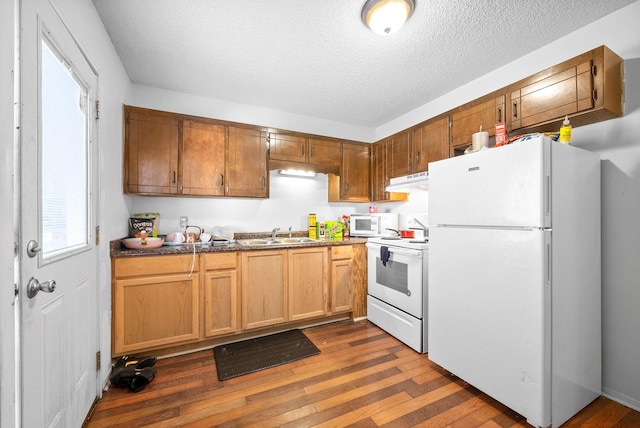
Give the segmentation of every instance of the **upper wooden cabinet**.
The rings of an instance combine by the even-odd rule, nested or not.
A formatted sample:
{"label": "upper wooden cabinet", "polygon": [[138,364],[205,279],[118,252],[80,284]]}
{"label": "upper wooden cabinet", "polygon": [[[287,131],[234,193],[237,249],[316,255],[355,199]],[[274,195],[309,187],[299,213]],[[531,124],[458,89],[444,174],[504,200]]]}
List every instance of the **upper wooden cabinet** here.
{"label": "upper wooden cabinet", "polygon": [[266,133],[259,129],[239,128],[213,120],[133,107],[125,105],[124,189],[125,193],[148,195],[214,196],[268,197],[267,151]]}
{"label": "upper wooden cabinet", "polygon": [[302,135],[279,133],[269,133],[268,137],[269,155],[269,169],[298,169],[312,171],[320,173],[332,173],[338,175],[340,170],[341,148],[341,143],[337,141],[309,137]]}
{"label": "upper wooden cabinet", "polygon": [[183,122],[182,139],[182,166],[179,178],[179,193],[186,195],[224,196],[225,192],[224,184],[225,174],[225,150],[226,130],[225,126],[186,120]]}
{"label": "upper wooden cabinet", "polygon": [[228,179],[225,189],[225,196],[242,197],[251,197],[264,198],[268,197],[268,175],[266,154],[267,150],[266,132],[254,129],[234,127],[228,126],[227,175]]}
{"label": "upper wooden cabinet", "polygon": [[543,129],[547,131],[556,131],[566,115],[570,116],[572,126],[576,126],[622,116],[622,59],[605,46],[600,47],[559,64],[520,81],[509,87],[510,101],[508,105],[508,115],[512,130],[527,128]]}
{"label": "upper wooden cabinet", "polygon": [[428,121],[412,131],[412,156],[413,160],[412,169],[412,173],[427,171],[429,163],[449,157],[449,120],[447,116],[442,118]]}
{"label": "upper wooden cabinet", "polygon": [[125,107],[124,183],[124,193],[131,193],[169,195],[177,193],[178,185],[178,121],[172,114],[148,110]]}
{"label": "upper wooden cabinet", "polygon": [[385,189],[389,185],[390,181],[388,162],[389,144],[387,140],[371,145],[371,171],[372,193],[371,200],[375,202],[394,201],[404,201],[408,199],[408,193],[387,192]]}
{"label": "upper wooden cabinet", "polygon": [[505,105],[506,95],[501,94],[487,96],[454,110],[451,115],[451,147],[452,155],[463,153],[466,148],[471,145],[472,139],[472,134],[482,131],[487,131],[491,137],[495,135],[495,124],[506,120],[505,111]]}
{"label": "upper wooden cabinet", "polygon": [[359,202],[368,202],[371,200],[370,159],[370,144],[365,144],[343,143],[341,161],[340,176],[329,175],[329,202],[340,202],[344,201]]}
{"label": "upper wooden cabinet", "polygon": [[412,158],[411,135],[409,131],[404,131],[385,140],[388,147],[388,154],[387,152],[389,173],[390,177],[394,177],[403,176],[411,173],[412,169]]}
{"label": "upper wooden cabinet", "polygon": [[269,153],[269,159],[299,162],[307,162],[308,156],[307,138],[302,136],[278,133],[271,133],[268,135]]}

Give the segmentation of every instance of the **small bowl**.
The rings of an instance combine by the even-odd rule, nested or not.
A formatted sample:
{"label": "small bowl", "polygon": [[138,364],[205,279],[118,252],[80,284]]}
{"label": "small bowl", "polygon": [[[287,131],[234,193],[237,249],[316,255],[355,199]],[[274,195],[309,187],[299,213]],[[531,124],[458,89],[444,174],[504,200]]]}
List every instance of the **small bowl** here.
{"label": "small bowl", "polygon": [[164,239],[162,238],[155,238],[151,237],[146,239],[146,244],[143,244],[141,238],[130,238],[124,239],[123,243],[124,243],[125,247],[132,249],[147,249],[158,248],[163,245]]}

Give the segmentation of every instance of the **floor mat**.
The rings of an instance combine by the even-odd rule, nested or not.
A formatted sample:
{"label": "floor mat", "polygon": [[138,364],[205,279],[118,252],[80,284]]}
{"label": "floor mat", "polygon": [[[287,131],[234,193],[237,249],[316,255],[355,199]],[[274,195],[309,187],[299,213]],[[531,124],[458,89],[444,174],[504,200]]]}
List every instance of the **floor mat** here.
{"label": "floor mat", "polygon": [[213,347],[214,356],[219,380],[225,380],[308,357],[320,353],[319,349],[298,329],[287,331],[266,336]]}

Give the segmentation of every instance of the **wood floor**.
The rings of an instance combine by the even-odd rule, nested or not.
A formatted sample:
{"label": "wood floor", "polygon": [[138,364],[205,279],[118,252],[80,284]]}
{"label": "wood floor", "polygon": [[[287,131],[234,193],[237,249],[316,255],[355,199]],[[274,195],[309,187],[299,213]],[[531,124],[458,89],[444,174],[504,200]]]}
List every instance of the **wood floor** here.
{"label": "wood floor", "polygon": [[[530,426],[522,417],[441,368],[367,321],[338,323],[306,329],[305,333],[322,352],[318,355],[277,367],[222,382],[218,381],[212,349],[160,360],[156,363],[157,377],[140,393],[132,393],[125,389],[110,388],[96,406],[88,422],[87,427],[209,427],[218,426],[241,427],[309,427],[313,426],[332,427],[352,426],[363,427],[497,427]],[[565,424],[566,427],[640,427],[640,413],[605,398],[599,398]]]}

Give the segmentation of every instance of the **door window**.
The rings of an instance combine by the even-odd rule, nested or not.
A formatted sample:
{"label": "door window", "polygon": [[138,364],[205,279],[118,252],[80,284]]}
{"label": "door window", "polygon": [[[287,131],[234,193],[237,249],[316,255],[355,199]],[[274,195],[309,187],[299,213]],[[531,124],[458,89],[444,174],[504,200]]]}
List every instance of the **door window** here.
{"label": "door window", "polygon": [[74,74],[69,64],[59,56],[47,40],[43,39],[41,45],[42,64],[41,77],[41,150],[40,199],[39,204],[42,254],[43,260],[50,260],[87,247],[89,243],[88,174],[88,92],[85,86]]}

